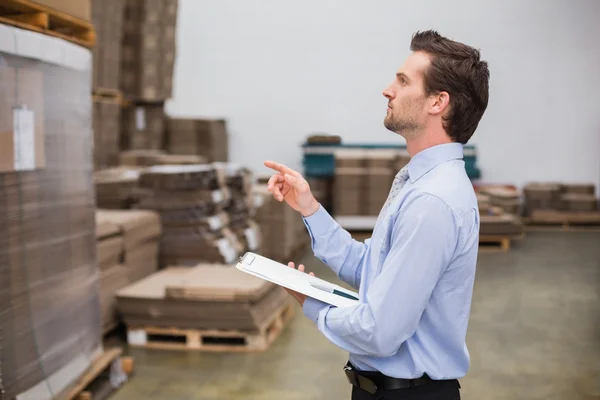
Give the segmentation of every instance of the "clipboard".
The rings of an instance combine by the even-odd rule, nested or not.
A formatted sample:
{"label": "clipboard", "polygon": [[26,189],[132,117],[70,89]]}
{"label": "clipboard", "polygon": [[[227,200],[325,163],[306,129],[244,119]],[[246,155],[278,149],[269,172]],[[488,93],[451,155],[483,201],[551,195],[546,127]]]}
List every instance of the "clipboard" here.
{"label": "clipboard", "polygon": [[[247,273],[308,296],[337,307],[344,307],[359,305],[358,294],[348,290],[340,286],[289,267],[276,261],[252,252],[246,252],[238,261],[236,268],[243,272]],[[323,290],[325,288],[330,289],[335,292]]]}

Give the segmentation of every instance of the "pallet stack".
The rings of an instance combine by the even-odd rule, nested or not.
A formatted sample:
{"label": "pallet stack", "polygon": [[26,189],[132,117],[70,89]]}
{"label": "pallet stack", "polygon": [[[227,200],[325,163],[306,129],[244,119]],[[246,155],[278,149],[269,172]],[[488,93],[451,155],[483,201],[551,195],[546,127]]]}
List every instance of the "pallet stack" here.
{"label": "pallet stack", "polygon": [[599,199],[595,195],[595,184],[579,184],[547,183],[531,182],[524,187],[524,213],[528,223],[535,225],[600,225]]}
{"label": "pallet stack", "polygon": [[169,118],[167,121],[167,142],[166,147],[170,153],[197,155],[201,156],[210,162],[228,162],[228,134],[226,121],[221,119],[191,119]]}
{"label": "pallet stack", "polygon": [[123,34],[121,52],[121,64],[120,87],[127,101],[123,112],[121,146],[122,150],[135,149],[163,149],[165,145],[164,133],[165,127],[164,102],[172,96],[172,84],[175,56],[175,35],[178,5],[177,0],[125,0]]}
{"label": "pallet stack", "polygon": [[204,264],[193,267],[169,267],[117,292],[117,307],[127,326],[129,345],[151,348],[220,351],[238,350],[255,351],[266,350],[283,329],[293,312],[291,298],[284,289],[269,282],[244,273],[232,266],[215,264],[209,265]]}
{"label": "pallet stack", "polygon": [[394,150],[338,150],[335,154],[335,171],[333,195],[333,210],[336,216],[377,216],[386,201],[395,176],[408,162],[408,155]]}
{"label": "pallet stack", "polygon": [[119,322],[115,308],[115,295],[116,291],[149,275],[158,270],[158,255],[161,226],[158,214],[149,211],[133,210],[96,210],[96,217],[97,258],[100,271],[100,302],[102,317],[103,329],[105,333],[113,329]]}
{"label": "pallet stack", "polygon": [[97,34],[97,40],[93,50],[92,98],[93,102],[94,158],[94,166],[96,170],[118,165],[118,158],[120,146],[120,142],[122,95],[120,89],[120,70],[121,48],[120,44],[122,39],[124,2],[120,0],[92,0],[92,18]]}
{"label": "pallet stack", "polygon": [[[248,195],[238,185],[236,177],[243,181],[243,177],[235,175],[240,171],[233,169],[226,169],[221,165],[217,164],[195,165],[159,165],[147,168],[140,174],[137,208],[153,210],[160,214],[163,231],[161,242],[161,265],[195,265],[200,262],[232,263],[247,250],[255,250],[260,243],[260,236],[255,227],[249,220],[249,211],[245,205],[240,210],[239,203],[247,203]],[[235,202],[236,208],[232,209],[232,198]]]}
{"label": "pallet stack", "polygon": [[44,2],[46,6],[27,1],[2,1],[2,20],[16,26],[0,25],[0,35],[6,43],[19,44],[14,46],[3,46],[0,52],[0,137],[2,156],[0,160],[0,294],[0,397],[45,400],[57,398],[76,383],[102,349],[95,254],[92,178],[92,140],[90,86],[91,51],[63,40],[89,44],[84,37],[75,34],[74,25],[93,36],[90,22],[68,13],[69,9],[85,8],[85,2]]}

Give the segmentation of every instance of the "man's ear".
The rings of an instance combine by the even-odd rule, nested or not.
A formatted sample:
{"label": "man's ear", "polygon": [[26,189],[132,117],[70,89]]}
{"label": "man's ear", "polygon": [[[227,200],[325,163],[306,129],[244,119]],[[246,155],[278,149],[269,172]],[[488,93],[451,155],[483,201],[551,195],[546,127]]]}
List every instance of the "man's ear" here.
{"label": "man's ear", "polygon": [[438,114],[443,113],[447,110],[449,106],[450,98],[448,93],[444,91],[436,94],[433,98],[433,102],[430,108],[430,114]]}

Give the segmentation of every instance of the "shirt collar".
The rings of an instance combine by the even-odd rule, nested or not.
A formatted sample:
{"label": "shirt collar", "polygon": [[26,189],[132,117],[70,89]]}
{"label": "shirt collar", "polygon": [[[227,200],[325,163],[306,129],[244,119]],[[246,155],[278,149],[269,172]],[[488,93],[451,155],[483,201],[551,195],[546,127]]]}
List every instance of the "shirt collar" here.
{"label": "shirt collar", "polygon": [[414,182],[422,177],[422,176],[441,163],[455,159],[463,159],[463,145],[460,143],[445,143],[447,144],[436,145],[421,151],[412,157],[408,164],[409,179]]}

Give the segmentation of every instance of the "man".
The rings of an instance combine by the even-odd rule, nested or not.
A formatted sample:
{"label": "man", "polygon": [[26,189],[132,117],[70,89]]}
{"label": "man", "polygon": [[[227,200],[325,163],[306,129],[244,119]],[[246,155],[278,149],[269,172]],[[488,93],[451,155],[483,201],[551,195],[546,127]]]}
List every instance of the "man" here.
{"label": "man", "polygon": [[475,193],[464,167],[463,146],[473,134],[487,106],[489,73],[487,64],[472,47],[444,38],[433,30],[414,34],[411,44],[412,53],[398,71],[394,80],[382,93],[389,100],[384,126],[405,138],[410,161],[396,176],[387,200],[380,213],[372,237],[364,242],[354,241],[316,201],[302,175],[280,164],[268,161],[264,165],[279,171],[269,181],[269,189],[279,201],[285,201],[302,215],[311,237],[314,254],[332,269],[341,279],[359,290],[360,302],[357,306],[337,308],[295,292],[290,292],[302,305],[305,314],[332,343],[348,351],[351,358],[344,369],[353,386],[352,399],[422,399],[455,400],[460,398],[458,379],[466,374],[470,360],[465,341],[478,251],[479,215]]}

